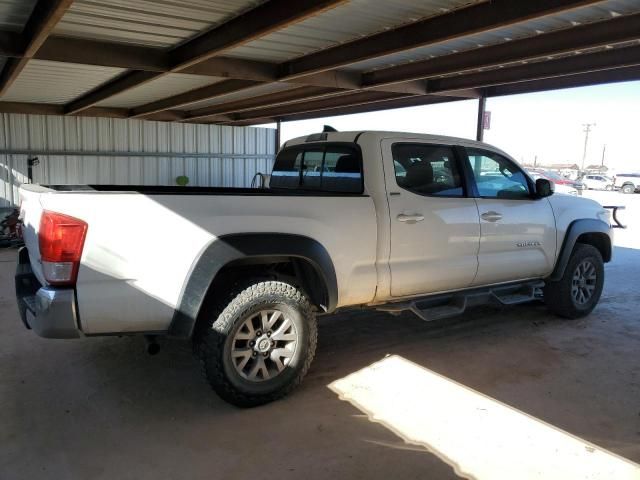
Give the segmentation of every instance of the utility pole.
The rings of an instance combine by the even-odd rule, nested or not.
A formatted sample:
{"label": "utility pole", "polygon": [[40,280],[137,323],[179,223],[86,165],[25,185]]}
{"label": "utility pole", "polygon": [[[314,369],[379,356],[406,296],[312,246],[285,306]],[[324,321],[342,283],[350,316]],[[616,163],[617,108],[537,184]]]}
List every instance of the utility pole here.
{"label": "utility pole", "polygon": [[478,100],[477,128],[476,139],[478,141],[483,141],[484,129],[485,126],[484,123],[486,107],[486,98],[483,94]]}
{"label": "utility pole", "polygon": [[534,167],[537,167],[537,158],[538,158],[536,154],[534,157]]}
{"label": "utility pole", "polygon": [[582,171],[584,171],[586,155],[587,154],[587,150],[589,134],[591,130],[592,126],[593,127],[597,125],[594,123],[585,123],[587,124],[583,124],[585,136],[584,147],[582,161]]}
{"label": "utility pole", "polygon": [[601,166],[604,166],[605,156],[606,148],[606,144],[604,144],[603,147],[601,161]]}

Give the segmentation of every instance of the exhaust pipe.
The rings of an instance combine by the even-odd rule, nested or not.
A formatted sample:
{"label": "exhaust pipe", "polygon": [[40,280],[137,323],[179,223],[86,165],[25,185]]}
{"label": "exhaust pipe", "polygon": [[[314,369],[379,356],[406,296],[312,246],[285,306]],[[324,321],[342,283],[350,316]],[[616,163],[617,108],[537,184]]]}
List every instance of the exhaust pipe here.
{"label": "exhaust pipe", "polygon": [[144,337],[146,341],[146,350],[149,355],[153,356],[159,353],[160,349],[160,345],[157,341],[157,336],[153,335],[145,335]]}

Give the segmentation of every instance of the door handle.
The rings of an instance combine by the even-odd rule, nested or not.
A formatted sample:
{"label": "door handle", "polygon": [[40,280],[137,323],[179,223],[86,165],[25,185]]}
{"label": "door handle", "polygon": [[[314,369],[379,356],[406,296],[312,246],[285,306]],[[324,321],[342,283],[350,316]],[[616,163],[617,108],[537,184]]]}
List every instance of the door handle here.
{"label": "door handle", "polygon": [[490,211],[482,214],[481,217],[484,221],[494,222],[498,221],[502,219],[502,214],[499,213],[494,211]]}
{"label": "door handle", "polygon": [[400,214],[397,216],[397,220],[401,222],[412,224],[424,220],[424,216],[420,214]]}

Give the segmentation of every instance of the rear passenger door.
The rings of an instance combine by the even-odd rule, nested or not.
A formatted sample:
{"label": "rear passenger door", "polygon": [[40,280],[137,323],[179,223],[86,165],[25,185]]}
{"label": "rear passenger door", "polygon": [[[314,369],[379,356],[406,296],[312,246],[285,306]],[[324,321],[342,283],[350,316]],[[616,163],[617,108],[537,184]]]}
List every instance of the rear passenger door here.
{"label": "rear passenger door", "polygon": [[549,202],[547,198],[538,199],[533,196],[534,185],[516,163],[502,155],[488,150],[467,147],[468,166],[475,181],[474,186],[480,219],[481,234],[478,261],[478,273],[472,285],[477,286],[546,276],[553,270],[556,248],[555,219]]}
{"label": "rear passenger door", "polygon": [[386,188],[390,214],[390,249],[389,264],[391,276],[391,297],[418,295],[464,288],[471,284],[476,274],[480,231],[477,209],[474,198],[467,198],[461,167],[461,160],[451,146],[388,139],[382,142]]}

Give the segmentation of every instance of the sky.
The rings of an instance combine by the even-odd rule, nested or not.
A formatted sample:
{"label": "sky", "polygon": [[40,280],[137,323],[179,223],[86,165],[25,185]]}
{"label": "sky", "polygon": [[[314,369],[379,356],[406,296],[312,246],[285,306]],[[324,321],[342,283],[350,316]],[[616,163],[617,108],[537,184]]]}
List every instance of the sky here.
{"label": "sky", "polygon": [[[605,164],[615,172],[640,171],[640,148],[634,143],[640,136],[640,81],[491,98],[487,99],[486,109],[491,112],[491,129],[485,131],[484,141],[500,148],[522,163],[533,163],[536,156],[538,166],[560,163],[582,164],[585,136],[583,124],[593,123],[589,137],[585,165],[600,164],[605,144]],[[447,135],[475,139],[478,100],[466,100],[441,104],[282,123],[282,141],[320,131],[326,123],[339,130],[386,130]]]}

